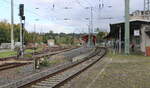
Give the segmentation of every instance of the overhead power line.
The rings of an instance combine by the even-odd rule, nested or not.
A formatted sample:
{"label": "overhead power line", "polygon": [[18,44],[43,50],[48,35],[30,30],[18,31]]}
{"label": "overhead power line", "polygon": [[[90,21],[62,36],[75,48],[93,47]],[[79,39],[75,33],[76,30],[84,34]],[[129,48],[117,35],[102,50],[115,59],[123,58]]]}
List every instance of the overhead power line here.
{"label": "overhead power line", "polygon": [[77,4],[81,6],[83,8],[87,8],[81,4],[79,0],[75,0]]}
{"label": "overhead power line", "polygon": [[87,2],[91,7],[93,7],[91,3],[89,1],[85,0],[83,1]]}
{"label": "overhead power line", "polygon": [[[43,19],[50,21],[48,19],[32,11],[26,8],[25,10],[27,10],[25,11],[33,15],[37,16],[41,18],[45,18]],[[6,0],[1,0],[8,4],[10,4],[10,2]],[[19,4],[14,3],[14,6],[18,8]]]}

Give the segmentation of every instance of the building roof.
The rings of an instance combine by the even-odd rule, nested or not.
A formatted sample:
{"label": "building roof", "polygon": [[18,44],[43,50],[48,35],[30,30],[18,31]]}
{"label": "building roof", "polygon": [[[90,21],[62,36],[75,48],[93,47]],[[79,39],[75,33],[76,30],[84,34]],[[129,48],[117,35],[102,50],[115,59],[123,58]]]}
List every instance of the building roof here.
{"label": "building roof", "polygon": [[[132,22],[143,22],[150,23],[150,20],[140,19],[133,19],[129,21]],[[111,25],[119,24],[123,24],[124,22],[123,20],[122,22],[112,23]]]}
{"label": "building roof", "polygon": [[[115,38],[119,38],[119,30],[121,26],[121,32],[122,40],[124,40],[123,36],[124,38],[125,27],[124,29],[125,25],[124,27],[124,22],[117,22],[119,23],[110,24],[110,32],[107,36],[106,38],[108,39]],[[135,20],[130,20],[130,35],[133,35],[134,33],[135,28],[137,30],[139,30],[141,28],[142,24],[150,24],[150,21],[148,20],[143,20],[145,19],[141,20],[143,19],[133,19]]]}

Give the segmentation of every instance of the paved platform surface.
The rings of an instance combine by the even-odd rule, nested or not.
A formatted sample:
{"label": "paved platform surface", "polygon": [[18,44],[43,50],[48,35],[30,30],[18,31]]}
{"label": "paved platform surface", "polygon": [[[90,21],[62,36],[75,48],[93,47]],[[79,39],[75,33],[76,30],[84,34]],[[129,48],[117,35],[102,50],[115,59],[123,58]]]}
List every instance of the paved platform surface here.
{"label": "paved platform surface", "polygon": [[72,81],[65,85],[64,86],[63,88],[150,88],[150,57],[146,57],[138,55],[125,56],[119,55],[115,55],[117,56],[108,56],[103,59],[103,61],[99,62],[83,73],[77,77],[72,80]]}

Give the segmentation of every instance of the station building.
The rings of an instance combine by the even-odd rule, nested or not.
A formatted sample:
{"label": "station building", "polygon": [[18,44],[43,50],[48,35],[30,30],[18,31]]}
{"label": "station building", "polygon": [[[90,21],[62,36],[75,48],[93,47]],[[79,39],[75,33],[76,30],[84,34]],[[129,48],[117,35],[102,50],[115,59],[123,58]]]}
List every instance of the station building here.
{"label": "station building", "polygon": [[[149,47],[150,47],[150,20],[146,19],[144,19],[143,14],[143,12],[137,11],[130,15],[130,22],[129,20],[130,24],[130,45],[134,43],[135,45],[135,47],[136,51],[140,51],[145,53],[146,52],[146,48]],[[120,23],[116,23],[110,24],[110,32],[106,38],[109,40],[117,42],[119,44],[117,44],[119,48],[124,49],[124,45],[125,33],[125,22],[118,22]]]}

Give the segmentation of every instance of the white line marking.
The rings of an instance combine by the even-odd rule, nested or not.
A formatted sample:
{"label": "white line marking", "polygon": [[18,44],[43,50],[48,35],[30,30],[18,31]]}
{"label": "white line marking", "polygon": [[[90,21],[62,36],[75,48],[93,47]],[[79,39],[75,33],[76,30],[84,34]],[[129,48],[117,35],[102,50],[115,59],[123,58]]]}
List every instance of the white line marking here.
{"label": "white line marking", "polygon": [[112,57],[109,62],[108,60],[108,62],[104,67],[98,74],[92,81],[86,88],[91,88],[91,87],[96,81],[97,79],[98,81],[98,78],[105,70],[109,63],[110,64],[112,60]]}

